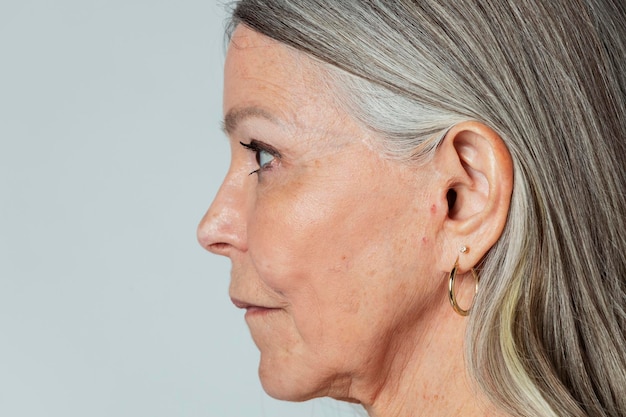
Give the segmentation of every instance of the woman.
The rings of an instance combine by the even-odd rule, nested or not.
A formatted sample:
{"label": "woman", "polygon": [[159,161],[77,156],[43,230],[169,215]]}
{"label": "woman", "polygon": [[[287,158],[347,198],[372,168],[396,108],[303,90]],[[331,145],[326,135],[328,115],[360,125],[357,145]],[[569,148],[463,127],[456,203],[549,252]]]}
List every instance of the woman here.
{"label": "woman", "polygon": [[230,294],[235,305],[246,310],[246,322],[261,353],[259,372],[265,391],[276,398],[299,401],[321,396],[362,403],[370,416],[626,416],[626,137],[626,8],[621,0],[454,0],[393,1],[241,0],[234,8],[225,70],[224,127],[232,147],[231,167],[217,196],[198,228],[199,241],[204,247],[233,261]]}

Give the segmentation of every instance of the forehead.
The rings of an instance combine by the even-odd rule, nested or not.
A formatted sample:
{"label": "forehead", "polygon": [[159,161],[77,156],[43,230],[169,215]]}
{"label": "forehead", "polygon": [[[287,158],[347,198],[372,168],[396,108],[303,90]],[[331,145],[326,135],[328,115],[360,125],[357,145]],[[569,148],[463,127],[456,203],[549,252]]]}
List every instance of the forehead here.
{"label": "forehead", "polygon": [[[274,78],[281,78],[284,74],[276,71],[282,68],[289,69],[294,81],[303,76],[315,77],[319,71],[313,65],[312,61],[306,55],[291,48],[277,41],[252,30],[240,24],[234,32],[229,43],[225,70],[243,77],[253,77],[263,75],[268,81]],[[297,69],[297,73],[292,72]]]}
{"label": "forehead", "polygon": [[338,113],[328,80],[320,65],[304,54],[240,25],[233,34],[229,46],[225,65],[224,94],[224,114],[239,108],[252,107],[261,108],[280,119],[301,127],[320,127],[319,121],[331,121],[330,115],[337,117]]}

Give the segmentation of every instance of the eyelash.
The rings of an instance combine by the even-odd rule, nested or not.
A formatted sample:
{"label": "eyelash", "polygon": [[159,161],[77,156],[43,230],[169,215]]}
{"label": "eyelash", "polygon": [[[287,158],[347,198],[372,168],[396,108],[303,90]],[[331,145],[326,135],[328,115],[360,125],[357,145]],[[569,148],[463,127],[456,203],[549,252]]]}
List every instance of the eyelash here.
{"label": "eyelash", "polygon": [[246,149],[255,153],[256,157],[257,164],[259,164],[259,168],[249,173],[249,175],[258,174],[263,171],[270,168],[269,166],[274,160],[271,161],[266,164],[261,165],[261,152],[265,152],[275,158],[280,158],[280,154],[274,149],[269,146],[259,142],[255,140],[253,140],[248,144],[241,142],[239,143]]}

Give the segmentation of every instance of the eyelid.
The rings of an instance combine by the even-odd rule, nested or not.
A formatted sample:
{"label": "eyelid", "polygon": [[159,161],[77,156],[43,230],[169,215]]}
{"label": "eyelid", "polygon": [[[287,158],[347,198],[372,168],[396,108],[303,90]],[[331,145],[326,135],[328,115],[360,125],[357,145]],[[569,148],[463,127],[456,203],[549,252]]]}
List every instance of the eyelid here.
{"label": "eyelid", "polygon": [[269,145],[254,139],[247,144],[240,141],[240,144],[245,148],[249,150],[257,152],[262,151],[268,152],[273,156],[279,158],[281,157],[280,153],[276,149]]}

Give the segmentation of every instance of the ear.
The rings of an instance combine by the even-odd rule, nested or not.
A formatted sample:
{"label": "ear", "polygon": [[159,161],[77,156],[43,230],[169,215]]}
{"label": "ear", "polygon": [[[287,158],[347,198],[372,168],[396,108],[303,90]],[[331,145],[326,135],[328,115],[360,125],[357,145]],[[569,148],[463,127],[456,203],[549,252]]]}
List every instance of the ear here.
{"label": "ear", "polygon": [[445,189],[441,189],[438,198],[447,201],[448,211],[441,227],[442,271],[449,271],[460,254],[459,249],[464,246],[470,249],[459,257],[459,272],[465,272],[478,263],[501,236],[506,222],[510,205],[513,183],[513,165],[511,156],[504,142],[496,132],[484,124],[473,121],[458,123],[450,129],[435,153],[434,161],[437,169],[444,178]]}

